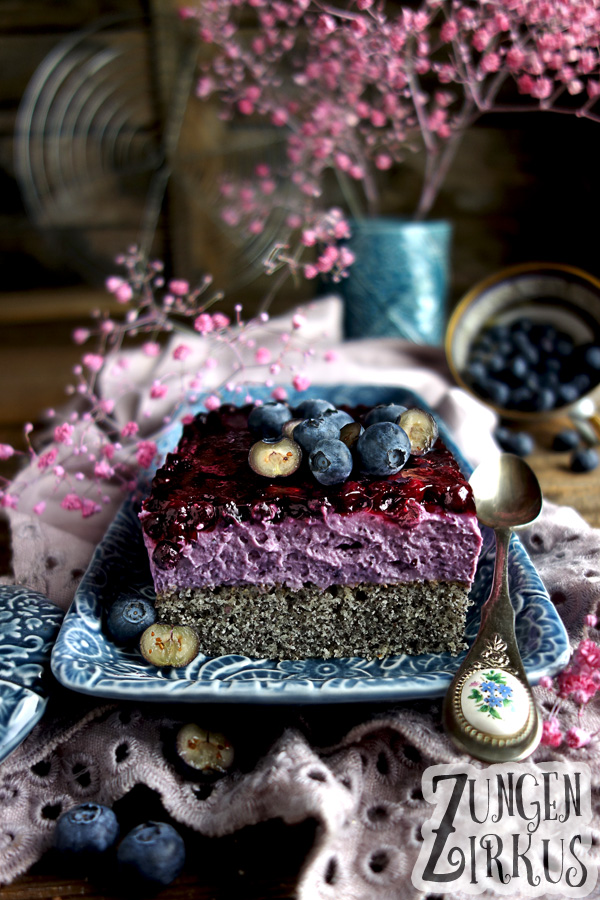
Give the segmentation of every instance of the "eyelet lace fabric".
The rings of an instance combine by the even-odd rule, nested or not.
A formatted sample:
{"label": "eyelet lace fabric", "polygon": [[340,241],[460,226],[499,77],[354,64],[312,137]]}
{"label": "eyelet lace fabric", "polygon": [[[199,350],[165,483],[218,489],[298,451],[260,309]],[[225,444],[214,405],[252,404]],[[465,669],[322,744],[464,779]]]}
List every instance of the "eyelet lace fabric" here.
{"label": "eyelet lace fabric", "polygon": [[[321,822],[316,844],[305,863],[297,887],[298,900],[414,900],[428,896],[412,886],[411,874],[420,850],[422,824],[433,811],[421,793],[422,772],[429,765],[465,761],[442,732],[439,700],[391,708],[342,707],[333,717],[317,709],[306,713],[262,709],[250,730],[245,720],[237,722],[238,735],[231,734],[240,762],[235,771],[208,789],[183,778],[168,753],[171,737],[182,723],[200,715],[198,709],[169,708],[167,715],[153,707],[108,704],[94,705],[65,691],[54,698],[49,713],[19,748],[0,765],[0,882],[8,883],[27,870],[50,847],[57,817],[70,806],[89,800],[111,805],[140,783],[155,791],[171,817],[205,835],[217,837],[277,817],[292,825],[311,817]],[[589,527],[575,511],[546,503],[540,520],[521,537],[566,625],[573,645],[581,638],[584,615],[600,612],[600,532]],[[540,747],[526,764],[534,773],[541,762],[570,759],[587,763],[592,773],[592,861],[600,864],[600,740],[595,738],[582,749]],[[592,733],[600,729],[600,701],[593,699],[584,713],[583,726]],[[560,714],[565,729],[580,722],[575,705],[565,701]],[[231,711],[224,707],[210,711],[226,734]],[[539,687],[535,691],[542,709],[550,710],[555,695]],[[333,720],[342,738],[328,745]],[[261,743],[250,748],[249,734],[261,734]]]}

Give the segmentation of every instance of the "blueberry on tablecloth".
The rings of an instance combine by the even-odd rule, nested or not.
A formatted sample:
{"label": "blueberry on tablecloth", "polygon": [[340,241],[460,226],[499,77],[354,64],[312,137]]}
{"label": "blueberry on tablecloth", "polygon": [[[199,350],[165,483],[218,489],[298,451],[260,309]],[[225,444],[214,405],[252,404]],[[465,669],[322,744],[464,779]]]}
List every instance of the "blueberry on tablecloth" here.
{"label": "blueberry on tablecloth", "polygon": [[95,855],[103,853],[115,844],[119,834],[119,827],[116,815],[110,807],[93,802],[87,802],[71,808],[58,818],[54,834],[53,845],[58,852],[65,854],[72,854]]}
{"label": "blueberry on tablecloth", "polygon": [[498,426],[494,432],[494,437],[497,442],[503,451],[524,457],[532,453],[534,448],[534,442],[532,437],[527,432],[519,431],[513,431],[503,426]]}
{"label": "blueberry on tablecloth", "polygon": [[585,447],[575,451],[571,457],[570,466],[571,471],[580,473],[592,471],[598,466],[600,459],[597,451],[592,447]]}
{"label": "blueberry on tablecloth", "polygon": [[575,429],[563,429],[555,435],[552,445],[552,449],[561,452],[572,450],[576,449],[580,441],[580,437],[578,433]]}
{"label": "blueberry on tablecloth", "polygon": [[182,837],[174,827],[164,822],[151,821],[137,826],[124,837],[117,849],[117,860],[119,875],[134,884],[140,880],[150,886],[165,886],[171,883],[182,871],[185,861],[185,845]]}

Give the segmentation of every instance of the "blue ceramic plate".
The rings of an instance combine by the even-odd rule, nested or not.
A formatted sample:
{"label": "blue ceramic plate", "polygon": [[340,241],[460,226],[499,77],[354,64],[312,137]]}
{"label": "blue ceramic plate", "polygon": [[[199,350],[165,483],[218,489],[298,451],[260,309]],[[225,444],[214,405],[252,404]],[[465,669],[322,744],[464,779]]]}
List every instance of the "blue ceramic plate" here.
{"label": "blue ceramic plate", "polygon": [[0,761],[7,757],[23,740],[42,716],[47,704],[50,654],[65,613],[39,592],[20,586],[0,585]]}
{"label": "blue ceramic plate", "polygon": [[[213,658],[198,656],[187,668],[162,670],[146,663],[138,652],[113,643],[104,630],[104,612],[121,593],[153,598],[154,594],[140,528],[133,503],[125,503],[95,553],[64,622],[52,654],[52,671],[62,684],[74,690],[103,697],[148,701],[195,702],[319,703],[415,699],[443,695],[464,655],[434,654],[390,657],[379,661],[354,658],[324,660],[276,661],[235,655]],[[517,614],[517,638],[529,680],[535,684],[543,674],[554,674],[565,666],[569,657],[567,634],[539,577],[518,539],[513,537],[509,557],[509,574],[512,598]],[[426,407],[422,400],[409,391],[397,388],[330,386],[312,389],[311,395],[325,397],[337,405],[374,404],[393,402]],[[493,532],[484,534],[484,544],[472,593],[474,600],[467,622],[467,640],[472,641],[478,631],[480,607],[490,590],[494,561]],[[468,475],[469,468],[441,422],[441,435]],[[161,449],[169,449],[178,441],[179,425],[166,434]]]}

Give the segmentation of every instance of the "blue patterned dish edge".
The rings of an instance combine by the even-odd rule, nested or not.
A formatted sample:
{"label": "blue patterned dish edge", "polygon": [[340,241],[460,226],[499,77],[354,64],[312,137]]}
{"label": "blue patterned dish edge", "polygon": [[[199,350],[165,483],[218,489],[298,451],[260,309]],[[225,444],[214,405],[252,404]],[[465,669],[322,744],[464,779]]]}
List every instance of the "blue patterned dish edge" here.
{"label": "blue patterned dish edge", "polygon": [[57,636],[65,613],[41,593],[22,586],[0,585],[0,761],[6,758],[25,738],[41,718],[46,708],[50,686],[49,671],[51,651]]}

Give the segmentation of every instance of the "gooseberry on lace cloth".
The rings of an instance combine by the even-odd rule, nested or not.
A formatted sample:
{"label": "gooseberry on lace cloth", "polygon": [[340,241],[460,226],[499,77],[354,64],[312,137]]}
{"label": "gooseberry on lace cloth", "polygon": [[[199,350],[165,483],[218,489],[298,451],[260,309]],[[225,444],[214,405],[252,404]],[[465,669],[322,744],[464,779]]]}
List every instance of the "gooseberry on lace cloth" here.
{"label": "gooseberry on lace cloth", "polygon": [[[278,816],[290,825],[312,817],[321,822],[317,844],[301,871],[297,892],[299,900],[334,897],[420,898],[409,879],[419,851],[422,824],[432,811],[421,795],[421,774],[428,765],[464,760],[442,732],[439,700],[385,709],[346,708],[337,720],[350,730],[332,746],[321,746],[323,713],[303,711],[304,720],[293,722],[285,711],[269,711],[269,729],[277,737],[256,759],[207,791],[179,776],[163,752],[164,734],[182,721],[150,710],[108,704],[96,705],[86,700],[85,712],[48,716],[0,767],[0,882],[9,883],[31,866],[51,844],[55,820],[63,809],[89,799],[111,805],[140,783],[157,792],[166,811],[179,822],[206,835],[218,837]],[[600,530],[591,529],[574,510],[546,503],[542,517],[521,537],[564,621],[573,645],[580,641],[585,616],[600,612]],[[537,762],[570,759],[586,762],[592,773],[592,860],[600,863],[600,739],[579,748],[541,746],[526,764],[535,772]],[[600,729],[600,698],[596,694],[584,712],[585,728],[592,733]],[[567,699],[560,714],[565,729],[579,723],[577,706]],[[536,696],[546,712],[552,708],[554,694],[538,686]],[[229,711],[219,712],[224,724]]]}

